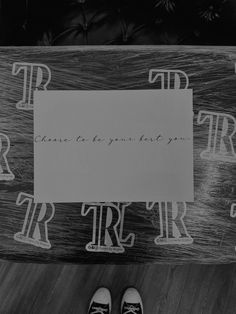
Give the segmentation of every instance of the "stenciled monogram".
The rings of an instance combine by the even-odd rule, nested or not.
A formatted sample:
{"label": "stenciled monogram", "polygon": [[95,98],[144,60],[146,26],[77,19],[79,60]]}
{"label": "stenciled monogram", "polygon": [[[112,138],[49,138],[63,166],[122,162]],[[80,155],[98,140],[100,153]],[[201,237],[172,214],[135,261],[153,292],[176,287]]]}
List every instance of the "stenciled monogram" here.
{"label": "stenciled monogram", "polygon": [[214,160],[227,162],[236,163],[236,154],[234,149],[233,138],[236,132],[236,119],[232,116],[228,114],[219,113],[207,111],[200,111],[198,115],[198,121],[197,119],[198,124],[204,124],[207,120],[209,123],[209,129],[208,142],[207,149],[200,153],[201,158],[209,160]]}
{"label": "stenciled monogram", "polygon": [[19,109],[28,110],[32,110],[34,106],[33,101],[33,92],[39,90],[46,90],[47,86],[50,82],[51,78],[51,72],[48,66],[42,64],[18,62],[17,62],[13,64],[12,73],[14,75],[18,75],[20,71],[23,71],[24,76],[23,85],[23,98],[15,105]]}
{"label": "stenciled monogram", "polygon": [[156,245],[181,244],[189,244],[193,243],[192,237],[188,234],[187,229],[183,220],[186,214],[186,202],[146,202],[146,209],[150,211],[152,210],[154,214],[153,218],[153,223],[156,224],[156,220],[158,219],[160,227],[160,235],[156,237],[154,241]]}
{"label": "stenciled monogram", "polygon": [[186,73],[180,70],[171,70],[155,69],[151,69],[149,72],[149,77],[148,79],[149,83],[154,84],[152,83],[160,82],[160,88],[163,89],[187,89],[189,85],[189,79]]}
{"label": "stenciled monogram", "polygon": [[15,177],[11,170],[10,170],[7,158],[7,155],[9,151],[10,147],[10,140],[8,136],[2,133],[0,133],[0,181],[4,181],[3,180],[7,181],[14,180]]}
{"label": "stenciled monogram", "polygon": [[40,247],[46,249],[51,249],[51,244],[48,238],[48,222],[52,220],[53,216],[54,216],[55,210],[54,204],[50,203],[46,204],[33,203],[34,196],[24,193],[20,193],[17,198],[16,203],[19,206],[26,202],[28,204],[26,213],[22,229],[22,231],[15,234],[14,237],[15,240],[21,242],[31,244],[35,246]]}
{"label": "stenciled monogram", "polygon": [[83,203],[81,211],[82,216],[86,216],[90,211],[93,211],[93,230],[92,241],[86,245],[86,251],[97,252],[122,253],[125,251],[125,247],[131,247],[134,245],[135,235],[131,233],[124,238],[123,231],[124,220],[126,207],[132,203]]}

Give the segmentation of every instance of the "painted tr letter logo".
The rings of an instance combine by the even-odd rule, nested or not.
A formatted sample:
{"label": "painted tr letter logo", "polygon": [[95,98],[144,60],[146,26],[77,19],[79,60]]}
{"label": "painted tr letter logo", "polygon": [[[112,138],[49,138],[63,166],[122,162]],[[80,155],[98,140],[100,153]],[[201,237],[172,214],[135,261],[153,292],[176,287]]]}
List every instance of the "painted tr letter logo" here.
{"label": "painted tr letter logo", "polygon": [[46,90],[49,83],[51,79],[51,72],[48,66],[47,66],[43,64],[23,63],[18,63],[18,62],[13,64],[12,73],[14,75],[18,75],[21,70],[23,70],[23,76],[24,74],[23,80],[23,98],[15,106],[19,109],[29,110],[33,109],[33,92],[39,90]]}
{"label": "painted tr letter logo", "polygon": [[7,159],[7,155],[9,151],[10,147],[10,142],[9,137],[2,133],[0,133],[0,181],[5,180],[7,181],[14,180],[15,176],[14,175],[11,171],[9,167]]}
{"label": "painted tr letter logo", "polygon": [[48,204],[44,204],[33,203],[34,196],[24,193],[20,193],[17,198],[16,203],[19,206],[26,202],[28,203],[27,210],[25,217],[23,226],[22,231],[15,234],[14,237],[15,240],[21,242],[31,244],[35,246],[40,247],[46,249],[50,249],[51,245],[48,239],[48,229],[47,225],[49,221],[53,218],[55,212],[55,208],[52,203]]}
{"label": "painted tr letter logo", "polygon": [[188,233],[183,219],[185,218],[187,208],[185,202],[147,202],[146,206],[147,210],[152,211],[153,213],[153,224],[156,225],[156,222],[159,221],[160,231],[160,235],[155,238],[154,242],[158,245],[181,244],[190,244],[194,241]]}
{"label": "painted tr letter logo", "polygon": [[236,132],[236,121],[234,117],[228,114],[224,114],[206,111],[200,111],[198,117],[198,124],[204,124],[208,119],[209,123],[208,148],[201,153],[201,158],[211,160],[215,160],[236,163],[236,155],[234,149],[233,138]]}
{"label": "painted tr letter logo", "polygon": [[132,232],[125,238],[123,238],[123,229],[125,210],[130,203],[83,203],[81,211],[82,216],[86,216],[90,211],[93,211],[93,232],[92,241],[86,245],[86,251],[97,252],[122,253],[125,251],[124,247],[132,247],[134,243],[135,236]]}

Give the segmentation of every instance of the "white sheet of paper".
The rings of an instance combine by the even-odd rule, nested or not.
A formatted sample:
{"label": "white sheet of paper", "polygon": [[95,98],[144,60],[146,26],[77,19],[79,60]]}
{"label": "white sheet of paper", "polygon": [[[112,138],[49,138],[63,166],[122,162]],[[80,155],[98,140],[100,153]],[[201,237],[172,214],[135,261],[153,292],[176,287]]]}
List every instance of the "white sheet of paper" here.
{"label": "white sheet of paper", "polygon": [[134,202],[151,201],[194,201],[193,180],[193,119],[192,90],[135,90],[83,91],[38,91],[34,93],[34,202],[87,202],[130,201]]}

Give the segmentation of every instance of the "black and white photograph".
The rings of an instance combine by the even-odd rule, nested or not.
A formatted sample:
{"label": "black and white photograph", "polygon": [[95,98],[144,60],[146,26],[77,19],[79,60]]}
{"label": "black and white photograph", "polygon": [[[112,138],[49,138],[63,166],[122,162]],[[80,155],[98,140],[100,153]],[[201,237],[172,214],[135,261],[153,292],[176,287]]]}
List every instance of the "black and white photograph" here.
{"label": "black and white photograph", "polygon": [[236,0],[0,0],[0,314],[236,314],[236,17]]}

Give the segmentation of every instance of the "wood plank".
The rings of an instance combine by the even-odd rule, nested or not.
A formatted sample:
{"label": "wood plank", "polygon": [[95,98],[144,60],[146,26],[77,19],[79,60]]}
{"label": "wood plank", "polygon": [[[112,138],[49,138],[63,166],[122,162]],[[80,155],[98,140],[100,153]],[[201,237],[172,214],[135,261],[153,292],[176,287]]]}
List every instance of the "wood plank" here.
{"label": "wood plank", "polygon": [[112,313],[116,314],[120,313],[120,303],[122,294],[127,287],[134,286],[140,293],[143,301],[145,314],[219,314],[234,314],[236,305],[235,292],[236,279],[235,275],[236,265],[183,265],[179,266],[173,265],[80,265],[46,265],[0,262],[0,312],[6,314],[15,314],[34,313],[41,314],[61,313],[82,314],[87,313],[88,306],[93,293],[98,287],[105,286],[112,292]]}
{"label": "wood plank", "polygon": [[[236,243],[235,213],[236,209],[236,161],[235,153],[236,141],[236,106],[236,76],[235,71],[236,47],[180,47],[144,46],[114,47],[56,47],[0,48],[0,133],[6,135],[10,140],[10,149],[7,155],[7,162],[15,179],[1,176],[0,185],[0,258],[19,261],[85,263],[228,263],[236,261],[235,247]],[[86,90],[157,89],[168,87],[168,80],[151,82],[156,75],[156,71],[150,77],[150,70],[167,70],[172,71],[169,88],[186,88],[186,78],[179,71],[186,74],[189,81],[189,88],[193,88],[194,96],[194,181],[195,203],[152,203],[111,204],[120,214],[124,213],[124,221],[119,221],[117,228],[119,245],[112,245],[113,253],[108,252],[112,248],[108,244],[104,251],[90,252],[86,250],[86,245],[92,241],[93,229],[93,212],[83,217],[82,208],[90,204],[76,203],[38,205],[31,224],[24,224],[28,204],[32,201],[33,189],[33,110],[19,109],[17,105],[23,98],[23,89],[24,75],[32,73],[33,83],[42,88],[47,81],[47,71],[43,64],[50,69],[52,76],[46,88],[50,90]],[[9,175],[3,153],[7,145],[6,137],[1,136],[2,152],[0,156],[0,163],[3,168],[2,174]],[[212,130],[218,130],[211,136],[214,150],[204,154],[209,143],[210,121],[212,121]],[[96,209],[107,211],[106,204],[100,204]],[[29,214],[33,214],[34,204],[30,205]],[[168,224],[160,217],[167,214]],[[45,219],[51,219],[45,226]],[[117,236],[112,232],[111,237]]]}

